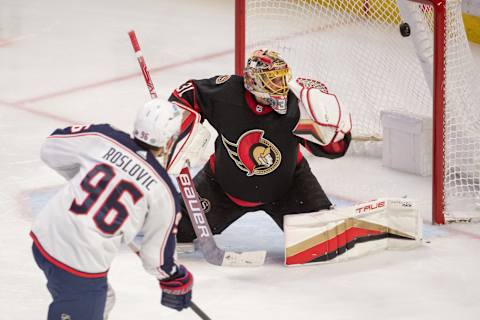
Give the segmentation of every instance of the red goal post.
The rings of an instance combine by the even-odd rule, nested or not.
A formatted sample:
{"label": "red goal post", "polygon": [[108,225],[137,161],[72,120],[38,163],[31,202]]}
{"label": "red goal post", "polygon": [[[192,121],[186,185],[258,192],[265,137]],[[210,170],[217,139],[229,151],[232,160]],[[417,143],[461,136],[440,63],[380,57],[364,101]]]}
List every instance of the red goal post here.
{"label": "red goal post", "polygon": [[[357,135],[381,136],[379,113],[393,105],[404,112],[431,116],[433,121],[432,198],[432,223],[442,224],[446,221],[461,221],[475,219],[480,216],[478,205],[480,201],[480,156],[474,156],[480,152],[480,132],[475,122],[480,121],[480,111],[473,109],[474,105],[480,106],[480,91],[471,84],[476,78],[461,18],[460,0],[241,0],[236,0],[235,34],[235,74],[242,74],[247,54],[256,47],[264,47],[279,51],[291,66],[294,75],[310,76],[331,85],[338,85],[332,90],[346,103],[353,116],[363,120],[354,123],[368,123],[365,127],[355,128]],[[343,81],[349,87],[365,84],[366,90],[350,97],[341,87]],[[401,37],[398,27],[400,23],[407,21],[412,29],[411,37]],[[329,64],[336,60],[351,68],[340,76]],[[371,109],[371,101],[361,101],[371,91],[373,96],[387,96]],[[342,44],[336,52],[330,52],[340,43],[352,41],[352,47]],[[361,74],[356,82],[349,82],[352,74]],[[372,47],[362,47],[364,38],[372,43]],[[371,124],[362,117],[375,119]],[[333,39],[328,38],[327,33],[334,34]],[[396,78],[404,80],[396,83]]]}

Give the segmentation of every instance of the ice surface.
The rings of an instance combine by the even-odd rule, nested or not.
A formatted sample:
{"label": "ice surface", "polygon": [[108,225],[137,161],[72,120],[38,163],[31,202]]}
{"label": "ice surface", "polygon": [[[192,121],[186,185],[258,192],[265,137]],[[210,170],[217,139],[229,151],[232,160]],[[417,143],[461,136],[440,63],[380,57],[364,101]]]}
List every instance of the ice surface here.
{"label": "ice surface", "polygon": [[[0,229],[2,237],[0,244],[0,319],[45,319],[50,297],[45,286],[45,278],[33,261],[28,234],[33,216],[64,181],[40,162],[38,150],[42,141],[53,129],[74,123],[108,122],[128,131],[136,109],[149,98],[127,35],[130,29],[135,29],[158,91],[163,97],[186,79],[233,73],[233,1],[178,0],[172,1],[125,0],[120,1],[0,0]],[[326,191],[339,205],[385,196],[409,196],[415,198],[425,220],[425,245],[413,251],[388,251],[343,263],[287,268],[283,266],[283,234],[263,212],[248,213],[216,239],[223,248],[245,250],[268,250],[266,265],[256,268],[227,268],[208,265],[198,253],[180,255],[179,260],[191,269],[195,277],[194,300],[213,319],[453,319],[480,319],[480,225],[430,226],[430,178],[419,177],[383,168],[379,159],[346,157],[335,161],[309,158],[313,170]],[[151,319],[197,319],[191,310],[179,312],[162,307],[159,302],[160,291],[155,280],[143,270],[136,256],[124,248],[114,262],[108,277],[117,293],[117,303],[111,315],[112,320]],[[475,56],[480,63],[480,46],[474,46]]]}

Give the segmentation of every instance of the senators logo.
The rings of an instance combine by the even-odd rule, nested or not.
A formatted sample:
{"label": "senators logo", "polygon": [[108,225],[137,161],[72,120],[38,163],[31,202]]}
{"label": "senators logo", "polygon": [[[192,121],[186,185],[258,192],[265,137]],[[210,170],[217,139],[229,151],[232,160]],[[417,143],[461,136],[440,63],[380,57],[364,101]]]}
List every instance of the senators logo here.
{"label": "senators logo", "polygon": [[215,81],[217,85],[223,84],[224,83],[229,80],[231,76],[229,75],[220,75],[222,76],[218,76]]}
{"label": "senators logo", "polygon": [[278,167],[281,162],[281,154],[277,147],[263,137],[265,135],[263,130],[254,129],[246,132],[234,143],[229,141],[222,135],[222,141],[230,157],[241,170],[246,172],[247,176],[260,175],[265,175],[271,173]]}
{"label": "senators logo", "polygon": [[200,202],[205,214],[209,212],[210,212],[211,205],[210,201],[206,198],[200,198]]}

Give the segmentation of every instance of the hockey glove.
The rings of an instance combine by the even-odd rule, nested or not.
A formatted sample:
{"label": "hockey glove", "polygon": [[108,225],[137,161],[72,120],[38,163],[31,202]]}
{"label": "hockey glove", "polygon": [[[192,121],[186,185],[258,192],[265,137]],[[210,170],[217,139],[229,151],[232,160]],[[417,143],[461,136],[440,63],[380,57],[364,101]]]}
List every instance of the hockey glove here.
{"label": "hockey glove", "polygon": [[162,290],[162,295],[161,304],[167,307],[169,307],[180,311],[185,308],[188,308],[190,304],[192,295],[193,277],[191,273],[182,265],[179,265],[176,273],[172,276],[166,279],[160,280],[160,286]]}

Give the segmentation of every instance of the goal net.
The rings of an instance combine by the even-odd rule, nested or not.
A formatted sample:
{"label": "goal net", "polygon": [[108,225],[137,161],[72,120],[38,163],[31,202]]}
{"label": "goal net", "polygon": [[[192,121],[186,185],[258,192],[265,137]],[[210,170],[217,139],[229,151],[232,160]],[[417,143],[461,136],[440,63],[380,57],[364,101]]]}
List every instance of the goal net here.
{"label": "goal net", "polygon": [[[381,111],[388,110],[425,117],[433,117],[434,124],[433,219],[436,223],[452,220],[467,220],[480,215],[477,207],[480,200],[480,81],[465,33],[462,18],[460,0],[424,0],[420,1],[396,0],[237,0],[237,73],[243,66],[246,56],[255,48],[268,48],[279,52],[290,65],[294,76],[309,77],[326,83],[330,91],[338,96],[342,104],[351,112],[354,125],[353,136],[372,137],[382,137]],[[411,36],[402,36],[399,26],[406,21],[411,29]],[[242,21],[244,8],[244,27]]]}

